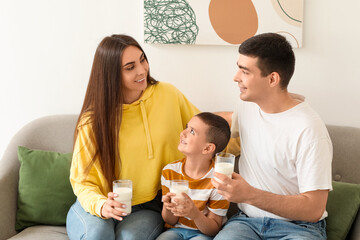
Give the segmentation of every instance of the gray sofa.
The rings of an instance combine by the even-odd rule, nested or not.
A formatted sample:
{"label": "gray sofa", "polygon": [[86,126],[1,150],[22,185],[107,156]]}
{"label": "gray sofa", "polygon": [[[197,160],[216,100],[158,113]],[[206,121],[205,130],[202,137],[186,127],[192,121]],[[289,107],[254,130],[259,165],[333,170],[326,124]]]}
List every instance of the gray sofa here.
{"label": "gray sofa", "polygon": [[[65,153],[72,151],[73,134],[77,117],[76,115],[57,115],[45,117],[32,121],[20,130],[13,138],[9,144],[0,162],[0,240],[7,239],[15,240],[16,239],[68,239],[66,232],[65,226],[36,226],[28,228],[19,233],[14,230],[17,205],[17,199],[19,172],[19,163],[17,155],[17,148],[19,145],[34,149],[56,151]],[[360,184],[360,129],[351,127],[333,126],[327,126],[334,145],[333,174],[333,180]],[[347,239],[360,239],[360,218],[358,213]]]}

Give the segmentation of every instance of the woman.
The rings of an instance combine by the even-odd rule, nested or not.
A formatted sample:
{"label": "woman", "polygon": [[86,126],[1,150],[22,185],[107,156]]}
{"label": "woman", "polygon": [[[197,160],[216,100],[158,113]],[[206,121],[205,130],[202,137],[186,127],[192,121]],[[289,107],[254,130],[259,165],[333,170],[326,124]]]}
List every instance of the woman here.
{"label": "woman", "polygon": [[[75,139],[73,157],[70,173],[70,181],[77,198],[76,202],[69,211],[67,218],[67,231],[70,239],[154,239],[161,233],[163,226],[163,221],[161,217],[161,205],[159,192],[161,170],[167,164],[182,157],[177,149],[179,133],[185,128],[186,124],[199,110],[186,99],[183,94],[170,84],[158,82],[150,76],[148,60],[140,45],[131,37],[124,35],[113,35],[103,39],[96,50],[91,73],[86,94],[75,132]],[[131,179],[133,183],[132,213],[126,217],[124,212],[126,206],[113,200],[116,196],[112,191],[112,182],[117,179]]]}

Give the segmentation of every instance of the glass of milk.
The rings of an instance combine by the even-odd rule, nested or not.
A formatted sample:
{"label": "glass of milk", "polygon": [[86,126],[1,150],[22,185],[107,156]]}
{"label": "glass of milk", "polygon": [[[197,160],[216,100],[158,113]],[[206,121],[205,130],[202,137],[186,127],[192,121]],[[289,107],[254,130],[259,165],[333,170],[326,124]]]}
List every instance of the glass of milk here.
{"label": "glass of milk", "polygon": [[[215,163],[215,172],[217,172],[225,175],[229,177],[230,178],[232,178],[232,174],[234,170],[235,157],[233,154],[221,152],[216,154]],[[223,183],[221,180],[215,177],[215,180],[221,183]]]}
{"label": "glass of milk", "polygon": [[126,209],[117,209],[124,212],[128,215],[131,213],[131,209],[132,205],[131,206],[132,196],[132,181],[127,179],[120,179],[122,180],[117,180],[113,181],[113,192],[119,195],[115,199],[115,200],[121,203],[126,205]]}
{"label": "glass of milk", "polygon": [[[183,195],[182,197],[182,192],[186,193],[188,196],[189,192],[189,182],[186,180],[171,180],[170,183],[170,192],[175,194],[177,195],[173,196],[171,200],[173,201],[173,199],[184,199]],[[181,208],[181,206],[178,206],[178,208]]]}

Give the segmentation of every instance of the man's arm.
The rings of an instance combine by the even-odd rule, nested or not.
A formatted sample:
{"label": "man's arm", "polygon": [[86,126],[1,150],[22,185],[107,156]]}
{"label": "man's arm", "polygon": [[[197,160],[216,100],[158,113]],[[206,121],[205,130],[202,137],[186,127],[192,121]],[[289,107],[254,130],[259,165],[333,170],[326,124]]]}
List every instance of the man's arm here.
{"label": "man's arm", "polygon": [[311,191],[295,195],[280,195],[264,191],[250,186],[238,173],[233,173],[233,180],[224,175],[215,172],[214,175],[225,183],[221,184],[214,179],[212,179],[212,184],[217,188],[219,193],[226,199],[229,201],[237,203],[246,203],[279,216],[289,219],[294,220],[312,222],[318,222],[325,210],[328,196],[328,190],[321,190]]}

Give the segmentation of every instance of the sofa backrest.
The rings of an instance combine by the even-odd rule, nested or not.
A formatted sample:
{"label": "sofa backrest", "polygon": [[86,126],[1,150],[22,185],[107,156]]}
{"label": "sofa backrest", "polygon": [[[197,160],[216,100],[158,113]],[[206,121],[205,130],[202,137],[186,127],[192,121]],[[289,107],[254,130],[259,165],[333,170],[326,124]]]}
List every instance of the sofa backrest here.
{"label": "sofa backrest", "polygon": [[[328,125],[327,126],[333,145],[333,153],[332,174],[333,180],[336,181],[352,183],[360,184],[360,128],[342,126]],[[352,240],[359,239],[360,235],[360,213],[358,212],[357,216],[347,237],[347,239]]]}
{"label": "sofa backrest", "polygon": [[327,126],[333,145],[333,162],[332,164],[333,180],[337,181],[360,184],[360,128],[340,126],[328,125]]}

